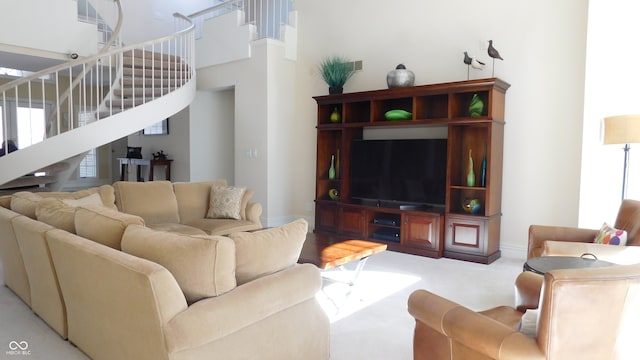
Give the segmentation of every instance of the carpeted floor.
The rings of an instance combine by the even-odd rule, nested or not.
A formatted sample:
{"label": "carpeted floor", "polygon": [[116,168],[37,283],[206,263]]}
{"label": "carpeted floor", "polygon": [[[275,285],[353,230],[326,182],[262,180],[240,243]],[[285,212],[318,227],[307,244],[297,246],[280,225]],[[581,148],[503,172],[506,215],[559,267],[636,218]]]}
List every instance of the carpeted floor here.
{"label": "carpeted floor", "polygon": [[[324,288],[317,297],[331,320],[331,360],[367,359],[372,360],[407,360],[412,358],[412,341],[414,321],[407,311],[406,301],[411,292],[417,289],[425,289],[450,299],[475,310],[482,310],[499,305],[511,305],[514,301],[514,280],[522,268],[523,259],[510,259],[502,258],[490,265],[484,265],[449,259],[433,259],[387,251],[370,257],[353,290],[341,281],[350,279],[355,264],[347,264],[347,272],[336,269],[324,272],[325,279]],[[62,339],[42,321],[7,288],[2,286],[0,290],[0,359],[8,358],[43,359],[49,360],[64,359],[87,359],[80,351]],[[9,344],[13,341],[27,341],[29,354],[23,357],[9,354]]]}

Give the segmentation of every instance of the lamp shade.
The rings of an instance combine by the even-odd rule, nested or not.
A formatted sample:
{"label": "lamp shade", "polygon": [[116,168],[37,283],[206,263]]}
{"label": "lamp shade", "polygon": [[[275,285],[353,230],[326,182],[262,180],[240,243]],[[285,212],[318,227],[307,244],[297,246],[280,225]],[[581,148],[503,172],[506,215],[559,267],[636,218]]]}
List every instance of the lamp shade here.
{"label": "lamp shade", "polygon": [[633,115],[621,115],[608,117],[604,118],[604,125],[603,144],[621,144],[640,143],[640,115],[635,114]]}

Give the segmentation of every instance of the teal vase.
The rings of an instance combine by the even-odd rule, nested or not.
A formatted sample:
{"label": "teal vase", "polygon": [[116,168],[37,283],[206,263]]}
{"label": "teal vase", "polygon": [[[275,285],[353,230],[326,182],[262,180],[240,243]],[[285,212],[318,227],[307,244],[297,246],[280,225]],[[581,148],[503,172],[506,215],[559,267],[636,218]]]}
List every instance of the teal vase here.
{"label": "teal vase", "polygon": [[485,149],[482,162],[481,165],[481,180],[480,185],[483,187],[487,186],[486,185],[486,169],[487,165],[486,144],[485,142]]}

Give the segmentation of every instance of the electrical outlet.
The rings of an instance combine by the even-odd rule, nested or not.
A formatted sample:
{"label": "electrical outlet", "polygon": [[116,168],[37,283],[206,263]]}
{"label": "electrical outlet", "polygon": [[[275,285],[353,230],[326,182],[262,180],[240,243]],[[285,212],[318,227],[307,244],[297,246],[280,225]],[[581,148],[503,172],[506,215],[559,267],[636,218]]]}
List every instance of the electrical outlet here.
{"label": "electrical outlet", "polygon": [[354,61],[354,70],[362,70],[363,68],[363,61],[361,60],[357,60],[359,61]]}

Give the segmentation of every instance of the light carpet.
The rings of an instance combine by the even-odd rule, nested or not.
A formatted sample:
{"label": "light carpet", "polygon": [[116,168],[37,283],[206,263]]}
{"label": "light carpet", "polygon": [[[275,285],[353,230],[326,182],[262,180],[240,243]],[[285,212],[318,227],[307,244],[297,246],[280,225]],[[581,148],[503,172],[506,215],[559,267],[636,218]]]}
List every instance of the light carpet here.
{"label": "light carpet", "polygon": [[[407,299],[415,289],[426,289],[475,310],[482,310],[500,305],[512,305],[514,301],[514,280],[521,270],[524,259],[512,259],[502,258],[489,265],[478,264],[450,259],[433,259],[387,251],[370,257],[353,289],[343,282],[352,279],[355,263],[347,265],[347,272],[336,269],[323,272],[325,279],[322,293],[318,293],[317,298],[331,320],[331,360],[367,359],[372,360],[412,360],[412,342],[414,319],[407,313]],[[29,359],[64,360],[88,359],[83,353],[62,339],[52,330],[6,287],[0,286],[0,359]],[[11,353],[18,343],[24,347],[23,340],[29,345],[24,354]],[[16,352],[23,352],[17,347]]]}

